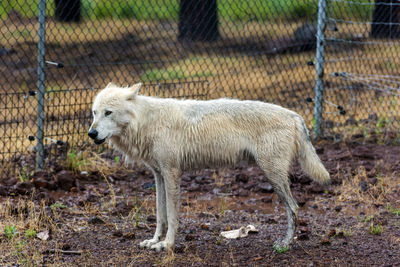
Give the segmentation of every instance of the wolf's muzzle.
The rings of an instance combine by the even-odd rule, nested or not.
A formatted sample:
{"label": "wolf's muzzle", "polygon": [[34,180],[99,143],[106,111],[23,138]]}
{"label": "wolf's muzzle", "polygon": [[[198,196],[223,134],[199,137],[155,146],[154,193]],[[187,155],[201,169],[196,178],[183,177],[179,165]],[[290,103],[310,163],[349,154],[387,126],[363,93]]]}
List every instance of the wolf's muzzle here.
{"label": "wolf's muzzle", "polygon": [[96,138],[98,135],[98,131],[94,129],[92,129],[88,132],[88,136],[93,139],[97,139]]}
{"label": "wolf's muzzle", "polygon": [[100,144],[104,143],[106,138],[102,139],[98,140],[100,139],[97,139],[98,135],[98,131],[93,129],[88,132],[89,137],[93,139],[95,144]]}

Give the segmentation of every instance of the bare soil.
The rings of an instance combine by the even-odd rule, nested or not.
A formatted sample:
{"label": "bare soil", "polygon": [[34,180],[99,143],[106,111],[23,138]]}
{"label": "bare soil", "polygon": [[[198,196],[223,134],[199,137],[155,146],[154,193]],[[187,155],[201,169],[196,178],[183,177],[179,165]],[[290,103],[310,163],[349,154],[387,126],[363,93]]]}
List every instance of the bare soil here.
{"label": "bare soil", "polygon": [[[233,169],[217,170],[208,169],[184,174],[182,178],[182,203],[179,232],[174,252],[158,253],[137,248],[139,241],[152,237],[155,227],[155,190],[151,173],[144,168],[125,169],[110,153],[103,153],[101,157],[120,167],[107,174],[102,169],[76,174],[55,162],[48,171],[35,173],[30,181],[20,182],[15,177],[0,183],[0,226],[2,231],[8,225],[17,225],[18,233],[11,239],[4,234],[0,234],[0,266],[38,265],[48,266],[222,266],[399,266],[400,262],[400,185],[399,181],[400,163],[400,147],[373,144],[347,143],[334,144],[326,141],[316,144],[317,151],[333,178],[333,184],[327,189],[321,188],[301,172],[299,166],[294,166],[291,176],[292,191],[300,206],[299,222],[294,243],[289,252],[279,253],[273,250],[273,242],[284,235],[286,230],[286,213],[267,181],[258,167],[241,163]],[[237,240],[226,240],[219,235],[221,231],[239,228],[249,224],[255,225],[259,232]],[[49,230],[49,240],[25,237],[26,229],[35,229],[37,233]]]}

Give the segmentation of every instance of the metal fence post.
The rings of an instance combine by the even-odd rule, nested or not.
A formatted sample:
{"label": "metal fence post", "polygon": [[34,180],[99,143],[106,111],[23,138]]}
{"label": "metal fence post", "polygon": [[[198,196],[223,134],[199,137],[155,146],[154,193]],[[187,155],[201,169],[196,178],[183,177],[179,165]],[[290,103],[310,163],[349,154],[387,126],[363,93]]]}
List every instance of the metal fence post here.
{"label": "metal fence post", "polygon": [[38,21],[39,19],[38,40],[38,66],[37,70],[38,78],[37,84],[38,88],[37,99],[37,131],[36,136],[37,140],[36,153],[36,169],[40,170],[43,168],[44,156],[44,147],[43,143],[44,135],[44,96],[45,92],[44,83],[45,78],[44,67],[45,45],[45,26],[46,4],[46,0],[39,0],[39,14]]}
{"label": "metal fence post", "polygon": [[326,25],[326,0],[319,0],[318,9],[318,16],[317,35],[316,64],[316,82],[314,90],[315,95],[314,100],[314,107],[313,130],[313,134],[314,138],[318,138],[321,134],[322,116],[322,109],[323,91],[324,65],[325,57],[324,53],[325,39],[325,33],[324,33]]}

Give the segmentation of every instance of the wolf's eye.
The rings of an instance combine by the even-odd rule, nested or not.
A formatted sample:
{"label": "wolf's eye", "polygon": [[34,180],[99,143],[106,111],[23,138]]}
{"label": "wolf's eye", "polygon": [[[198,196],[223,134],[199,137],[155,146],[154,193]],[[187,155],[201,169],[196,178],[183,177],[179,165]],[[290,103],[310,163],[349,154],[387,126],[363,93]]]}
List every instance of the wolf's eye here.
{"label": "wolf's eye", "polygon": [[109,116],[112,112],[110,111],[105,111],[105,116]]}

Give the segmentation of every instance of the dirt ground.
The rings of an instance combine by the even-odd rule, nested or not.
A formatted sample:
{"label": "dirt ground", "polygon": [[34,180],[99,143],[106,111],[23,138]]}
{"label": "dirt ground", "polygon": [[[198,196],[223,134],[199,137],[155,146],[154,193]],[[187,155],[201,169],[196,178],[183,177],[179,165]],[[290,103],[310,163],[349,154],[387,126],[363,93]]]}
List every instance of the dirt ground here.
{"label": "dirt ground", "polygon": [[[352,142],[335,144],[322,140],[315,147],[332,177],[334,183],[327,189],[319,187],[301,172],[299,166],[294,166],[290,178],[292,182],[292,191],[300,206],[298,226],[294,243],[289,251],[282,253],[274,251],[273,242],[284,235],[286,230],[286,214],[282,206],[259,168],[242,162],[232,169],[218,170],[209,169],[183,174],[182,179],[182,203],[179,232],[174,252],[158,253],[136,247],[141,240],[152,237],[155,227],[155,190],[151,173],[142,167],[124,168],[118,158],[110,153],[102,153],[98,161],[114,167],[106,169],[101,167],[76,174],[76,169],[66,171],[65,166],[74,166],[54,162],[47,172],[36,172],[29,181],[19,182],[21,177],[4,180],[0,185],[0,266],[400,266],[400,177],[400,147]],[[221,231],[239,228],[252,223],[260,232],[235,240],[228,240],[220,236]],[[5,231],[14,225],[16,231]],[[29,230],[34,230],[36,235],[28,234]]]}

